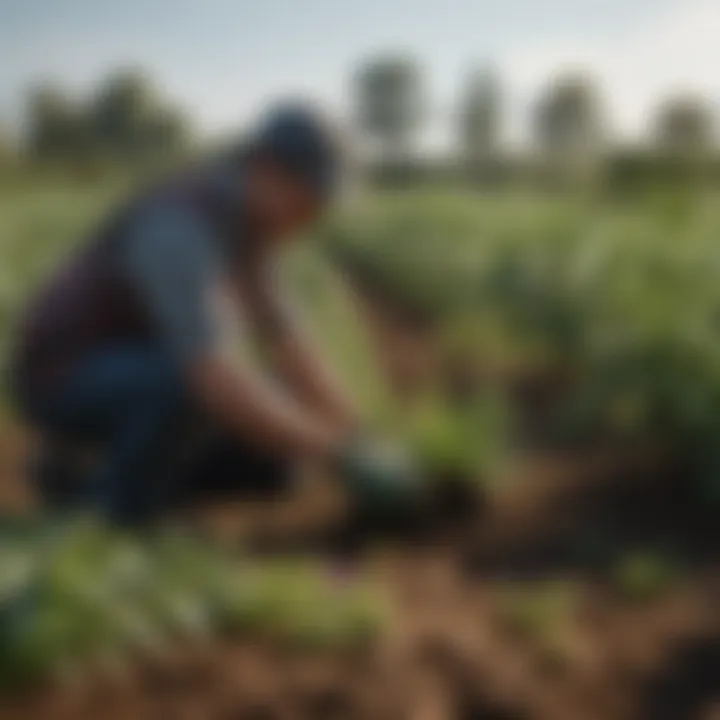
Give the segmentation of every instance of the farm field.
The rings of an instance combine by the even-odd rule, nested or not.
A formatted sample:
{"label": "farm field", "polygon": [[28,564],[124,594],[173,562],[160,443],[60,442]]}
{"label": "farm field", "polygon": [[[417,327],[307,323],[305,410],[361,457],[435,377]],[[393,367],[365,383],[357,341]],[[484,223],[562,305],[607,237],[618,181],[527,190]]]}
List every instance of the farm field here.
{"label": "farm field", "polygon": [[[25,438],[6,411],[3,419],[0,497],[8,517],[0,534],[0,683],[7,688],[0,706],[2,718],[203,718],[614,719],[711,718],[720,716],[720,622],[717,618],[720,481],[720,209],[716,192],[664,193],[619,199],[437,189],[377,193],[320,229],[312,245],[294,250],[285,268],[307,308],[311,326],[361,401],[371,425],[410,444],[427,475],[426,504],[419,516],[392,526],[362,519],[329,479],[311,471],[282,497],[203,509],[199,519],[224,550],[169,539],[160,545],[111,536],[93,525],[49,529],[33,518],[35,512],[19,477]],[[48,187],[0,197],[0,358],[12,347],[12,320],[34,283],[57,262],[118,192],[118,187]],[[126,599],[138,622],[119,621],[105,600],[125,583],[130,562],[135,591]],[[185,598],[182,613],[146,596],[149,576],[166,595]],[[61,629],[33,636],[42,607]],[[91,610],[97,618],[97,632],[77,633]],[[158,635],[151,648],[140,640]]]}

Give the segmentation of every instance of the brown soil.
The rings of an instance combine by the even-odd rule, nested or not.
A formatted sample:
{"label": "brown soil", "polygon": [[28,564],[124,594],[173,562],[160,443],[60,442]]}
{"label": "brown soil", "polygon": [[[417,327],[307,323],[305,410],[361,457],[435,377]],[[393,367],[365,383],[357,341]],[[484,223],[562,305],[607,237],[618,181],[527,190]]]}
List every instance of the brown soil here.
{"label": "brown soil", "polygon": [[[348,542],[348,509],[331,481],[309,476],[282,499],[208,509],[203,518],[216,532],[258,552],[314,549],[350,572],[366,573],[389,598],[395,615],[386,633],[369,648],[309,653],[246,640],[180,648],[172,656],[134,659],[122,672],[97,667],[76,684],[56,682],[10,698],[0,706],[2,720],[32,719],[265,720],[303,719],[432,720],[700,720],[720,717],[720,638],[717,523],[693,504],[679,474],[656,448],[606,448],[588,453],[534,455],[517,464],[504,490],[478,502],[475,516],[459,518],[457,506],[439,511],[423,531],[381,536],[382,528],[355,527],[354,542]],[[496,588],[513,581],[539,586],[553,580],[573,581],[576,592],[572,607],[552,628],[528,629],[509,616]],[[684,573],[671,587],[641,602],[621,595],[610,580],[612,564],[627,551],[657,547],[679,559]],[[429,347],[415,336],[396,341],[414,364],[417,382],[436,361]],[[22,505],[26,499],[15,462],[0,485],[3,507]],[[397,378],[407,381],[399,352],[388,350],[392,329],[377,311],[372,318]],[[20,441],[14,438],[2,455],[4,463],[19,455]]]}

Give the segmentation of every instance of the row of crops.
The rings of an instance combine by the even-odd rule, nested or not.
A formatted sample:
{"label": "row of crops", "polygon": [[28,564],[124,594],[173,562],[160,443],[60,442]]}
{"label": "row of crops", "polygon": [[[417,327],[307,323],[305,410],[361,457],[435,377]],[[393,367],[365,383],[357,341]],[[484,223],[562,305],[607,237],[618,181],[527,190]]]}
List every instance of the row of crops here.
{"label": "row of crops", "polygon": [[695,486],[704,496],[720,503],[720,304],[720,211],[715,197],[702,195],[649,197],[626,204],[574,199],[437,193],[425,195],[399,194],[381,199],[354,218],[342,220],[327,233],[329,253],[390,301],[419,310],[439,326],[446,353],[468,358],[491,379],[529,374],[551,381],[563,378],[557,410],[547,422],[558,441],[576,442],[609,438],[624,442],[651,441],[670,450],[698,480]]}
{"label": "row of crops", "polygon": [[[508,451],[509,419],[505,401],[501,393],[484,393],[480,396],[467,397],[460,405],[453,403],[440,383],[430,382],[409,406],[399,401],[390,387],[381,362],[374,351],[372,332],[364,321],[362,305],[332,263],[318,251],[324,245],[316,243],[296,248],[289,256],[286,268],[288,285],[302,301],[309,330],[328,355],[334,368],[360,408],[369,426],[375,431],[405,443],[429,480],[447,476],[471,485],[489,478],[502,464]],[[387,270],[383,262],[377,268],[380,274]]]}
{"label": "row of crops", "polygon": [[245,562],[213,545],[174,532],[143,538],[113,532],[88,519],[50,525],[23,523],[3,527],[0,560],[0,686],[16,690],[50,677],[66,681],[82,677],[89,667],[102,668],[109,673],[120,673],[141,655],[160,658],[180,642],[205,643],[217,637],[259,638],[301,651],[366,645],[380,631],[386,619],[382,601],[368,586],[310,560],[284,559]]}

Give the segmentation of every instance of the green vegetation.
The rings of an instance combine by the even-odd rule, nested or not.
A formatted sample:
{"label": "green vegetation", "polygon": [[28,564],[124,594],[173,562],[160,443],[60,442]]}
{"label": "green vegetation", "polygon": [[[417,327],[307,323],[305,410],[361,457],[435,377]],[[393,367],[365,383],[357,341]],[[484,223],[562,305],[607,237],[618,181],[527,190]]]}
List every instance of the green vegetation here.
{"label": "green vegetation", "polygon": [[547,386],[556,385],[556,410],[547,422],[560,439],[595,441],[602,438],[653,442],[687,463],[703,498],[718,498],[720,375],[720,346],[717,341],[717,321],[720,305],[717,277],[717,239],[720,234],[720,217],[714,195],[648,195],[629,204],[567,197],[525,196],[518,194],[390,193],[328,233],[334,255],[366,283],[403,305],[420,309],[440,324],[448,353],[463,355],[498,388],[528,376]]}
{"label": "green vegetation", "polygon": [[543,583],[523,582],[508,582],[494,587],[494,593],[499,606],[502,618],[509,628],[521,635],[536,639],[548,633],[552,634],[556,629],[557,624],[565,619],[571,611],[576,601],[576,589],[571,582],[564,581],[548,581]]}
{"label": "green vegetation", "polygon": [[636,601],[643,601],[655,598],[669,589],[680,576],[681,569],[673,559],[659,553],[643,552],[636,552],[619,559],[613,571],[613,578],[614,586],[622,597]]}
{"label": "green vegetation", "polygon": [[12,540],[6,536],[0,546],[3,562],[0,580],[0,684],[16,686],[53,673],[76,672],[96,661],[124,662],[135,653],[161,653],[179,639],[203,640],[218,634],[266,637],[307,650],[331,646],[348,647],[369,641],[381,629],[385,616],[377,597],[356,582],[336,578],[317,564],[296,560],[277,560],[261,563],[241,562],[217,548],[175,534],[143,539],[115,534],[87,520],[29,532]]}
{"label": "green vegetation", "polygon": [[504,404],[500,398],[489,396],[459,407],[454,406],[437,394],[421,399],[405,417],[400,417],[397,421],[400,431],[429,475],[441,481],[443,477],[450,479],[471,482],[485,481],[492,477],[503,459],[508,443],[508,424]]}
{"label": "green vegetation", "polygon": [[46,165],[61,165],[90,173],[123,165],[149,166],[161,159],[176,157],[186,151],[190,137],[189,123],[184,114],[165,98],[142,71],[131,69],[120,69],[103,80],[89,97],[79,102],[53,83],[45,83],[33,89],[29,96],[27,111],[27,128],[22,141],[24,153],[35,162]]}
{"label": "green vegetation", "polygon": [[549,669],[563,670],[572,664],[577,650],[571,633],[573,617],[578,605],[578,588],[572,582],[563,580],[552,580],[541,582],[506,582],[492,589],[498,609],[500,622],[511,634],[531,644],[537,654],[538,660]]}

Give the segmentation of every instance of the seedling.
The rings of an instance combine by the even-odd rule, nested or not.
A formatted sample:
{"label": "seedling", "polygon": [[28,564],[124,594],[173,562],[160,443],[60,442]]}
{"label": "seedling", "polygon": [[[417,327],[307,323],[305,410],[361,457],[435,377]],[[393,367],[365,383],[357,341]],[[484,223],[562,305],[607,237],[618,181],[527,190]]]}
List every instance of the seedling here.
{"label": "seedling", "polygon": [[626,556],[619,561],[613,572],[614,585],[617,590],[624,598],[634,601],[647,601],[657,597],[667,591],[679,577],[679,567],[673,559],[663,555],[647,552],[638,552]]}

